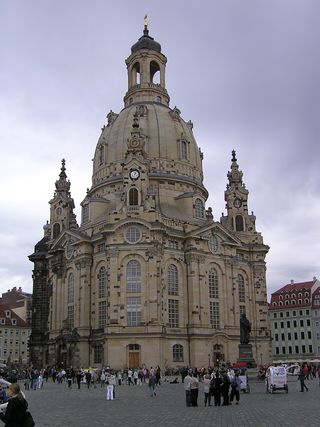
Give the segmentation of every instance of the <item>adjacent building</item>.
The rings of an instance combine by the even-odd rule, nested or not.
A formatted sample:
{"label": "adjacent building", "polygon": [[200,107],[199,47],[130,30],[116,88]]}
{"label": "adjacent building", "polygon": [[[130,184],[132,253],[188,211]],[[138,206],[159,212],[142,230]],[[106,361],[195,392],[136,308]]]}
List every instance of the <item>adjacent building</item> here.
{"label": "adjacent building", "polygon": [[225,194],[226,212],[219,221],[214,220],[211,207],[206,207],[208,192],[205,186],[202,165],[204,155],[196,143],[192,121],[184,121],[178,108],[169,106],[170,98],[166,88],[166,58],[159,43],[153,40],[146,25],[143,34],[131,48],[131,53],[127,59],[128,89],[124,97],[124,108],[118,113],[110,111],[94,151],[92,182],[82,203],[81,224],[77,222],[64,159],[50,204],[50,219],[44,227],[44,237],[36,244],[34,253],[28,258],[34,263],[33,287],[32,330],[30,345],[32,363],[36,366],[55,364],[78,366],[96,366],[107,365],[117,368],[158,365],[162,367],[205,366],[224,360],[236,361],[238,356],[240,315],[245,312],[252,325],[251,342],[256,362],[268,363],[270,356],[265,258],[269,248],[256,228],[256,218],[249,210],[249,192],[243,181],[243,175],[233,150]]}
{"label": "adjacent building", "polygon": [[320,283],[315,277],[312,281],[299,283],[291,282],[272,294],[269,309],[270,328],[272,339],[272,357],[274,361],[288,361],[311,360],[320,357]]}
{"label": "adjacent building", "polygon": [[10,308],[6,305],[0,302],[0,363],[11,365],[10,363],[27,366],[29,363],[29,355],[28,342],[31,331],[30,326]]}

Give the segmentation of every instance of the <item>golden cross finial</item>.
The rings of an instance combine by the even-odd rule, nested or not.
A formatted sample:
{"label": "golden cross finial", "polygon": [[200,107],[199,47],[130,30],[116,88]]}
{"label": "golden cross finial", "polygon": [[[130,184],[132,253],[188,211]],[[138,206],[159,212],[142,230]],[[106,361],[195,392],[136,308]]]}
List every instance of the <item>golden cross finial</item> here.
{"label": "golden cross finial", "polygon": [[148,18],[147,20],[148,16],[149,15],[145,14],[144,19],[144,27],[147,28],[148,26]]}

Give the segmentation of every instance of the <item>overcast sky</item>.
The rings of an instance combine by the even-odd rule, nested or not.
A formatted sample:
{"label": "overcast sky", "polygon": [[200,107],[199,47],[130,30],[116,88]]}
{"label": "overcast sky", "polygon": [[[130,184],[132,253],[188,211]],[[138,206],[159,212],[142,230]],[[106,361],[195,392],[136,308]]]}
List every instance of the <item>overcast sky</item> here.
{"label": "overcast sky", "polygon": [[166,85],[171,98],[170,106],[179,108],[184,119],[193,121],[196,140],[204,155],[204,183],[210,194],[206,207],[212,206],[215,220],[219,220],[224,208],[224,196],[232,149],[236,150],[239,165],[249,192],[249,210],[255,213],[257,226],[270,250],[267,259],[267,285],[269,294],[293,279],[297,282],[312,280],[313,276],[320,277],[320,162],[320,83],[319,26],[320,2],[304,0],[206,0],[137,0],[133,1],[81,0],[1,0],[0,5],[0,34],[1,46],[0,89],[1,193],[0,228],[0,293],[14,286],[21,286],[25,291],[32,292],[32,264],[27,258],[43,235],[42,228],[49,216],[49,201],[52,197],[60,169],[61,159],[65,158],[77,215],[80,222],[80,203],[91,185],[92,159],[101,128],[106,122],[106,114],[111,110],[118,112],[123,108],[123,97],[127,89],[127,74],[124,60],[130,55],[130,48],[142,34],[144,14],[148,13],[150,34],[161,44],[163,53],[167,56]]}

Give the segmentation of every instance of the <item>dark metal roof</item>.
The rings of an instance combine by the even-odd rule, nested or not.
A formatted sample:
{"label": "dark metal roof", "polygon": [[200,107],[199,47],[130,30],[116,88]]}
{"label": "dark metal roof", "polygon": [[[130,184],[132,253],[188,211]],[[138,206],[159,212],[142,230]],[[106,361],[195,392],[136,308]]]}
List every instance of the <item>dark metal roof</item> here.
{"label": "dark metal roof", "polygon": [[138,42],[135,43],[131,48],[131,52],[132,54],[136,52],[141,49],[144,49],[153,50],[157,52],[161,53],[161,45],[157,42],[150,36],[149,37],[149,32],[147,28],[145,28],[143,34],[143,36],[139,38]]}

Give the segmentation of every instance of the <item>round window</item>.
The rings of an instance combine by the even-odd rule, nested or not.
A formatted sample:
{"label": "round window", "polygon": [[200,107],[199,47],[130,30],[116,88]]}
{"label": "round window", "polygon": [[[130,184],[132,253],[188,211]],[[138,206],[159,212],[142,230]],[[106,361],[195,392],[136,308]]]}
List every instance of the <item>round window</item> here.
{"label": "round window", "polygon": [[209,239],[208,244],[209,249],[212,253],[216,253],[217,252],[219,247],[219,243],[217,237],[215,235],[211,235]]}
{"label": "round window", "polygon": [[126,230],[125,237],[128,243],[133,244],[137,243],[140,239],[141,237],[141,232],[139,228],[135,226],[131,226]]}

